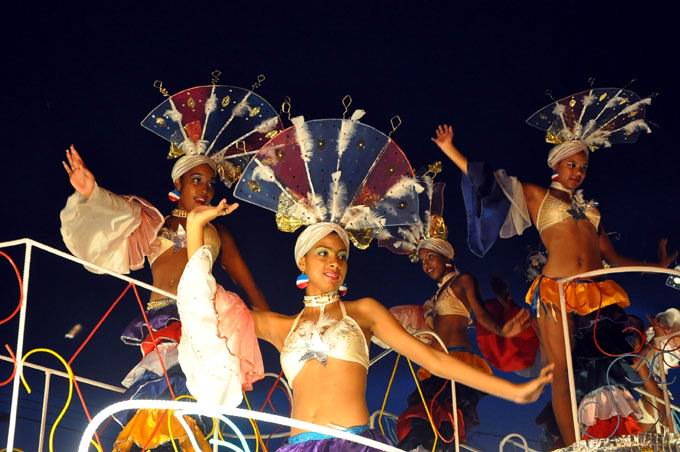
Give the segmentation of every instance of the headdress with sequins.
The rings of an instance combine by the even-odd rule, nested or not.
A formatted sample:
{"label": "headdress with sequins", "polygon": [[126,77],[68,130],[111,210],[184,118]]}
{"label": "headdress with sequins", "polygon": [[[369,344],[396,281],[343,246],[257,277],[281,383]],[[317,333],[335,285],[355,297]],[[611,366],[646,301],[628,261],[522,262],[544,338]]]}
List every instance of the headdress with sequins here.
{"label": "headdress with sequins", "polygon": [[443,217],[444,203],[443,195],[445,186],[445,182],[434,182],[435,176],[441,172],[442,165],[439,161],[429,165],[418,177],[418,181],[425,188],[419,195],[419,217],[415,224],[389,227],[382,230],[379,235],[379,246],[384,247],[397,254],[408,255],[412,262],[417,262],[418,258],[417,254],[419,245],[426,239],[435,238],[446,240],[448,235],[448,231]]}
{"label": "headdress with sequins", "polygon": [[359,121],[366,112],[357,109],[349,119],[322,119],[306,121],[302,116],[291,119],[293,125],[277,135],[261,148],[246,168],[234,191],[235,197],[275,212],[278,229],[290,233],[303,226],[324,222],[337,223],[347,231],[353,244],[360,249],[366,249],[380,230],[385,227],[414,224],[418,219],[418,201],[417,190],[422,190],[404,153],[391,137]]}
{"label": "headdress with sequins", "polygon": [[[151,111],[141,123],[143,127],[155,133],[170,143],[169,159],[185,156],[204,156],[212,159],[211,163],[226,186],[230,187],[238,180],[247,164],[261,146],[283,129],[282,123],[275,109],[263,98],[254,92],[244,88],[215,84],[217,80],[213,79],[214,84],[189,88],[170,96],[158,81],[156,85],[166,97],[164,101]],[[260,76],[255,88],[264,77]]]}
{"label": "headdress with sequins", "polygon": [[594,88],[568,96],[542,108],[527,119],[526,123],[546,132],[545,141],[555,145],[548,155],[548,165],[552,168],[560,161],[569,156],[584,151],[588,153],[602,147],[609,147],[613,144],[636,142],[641,131],[652,132],[645,120],[645,107],[651,104],[651,97],[642,99],[634,92],[620,88]]}

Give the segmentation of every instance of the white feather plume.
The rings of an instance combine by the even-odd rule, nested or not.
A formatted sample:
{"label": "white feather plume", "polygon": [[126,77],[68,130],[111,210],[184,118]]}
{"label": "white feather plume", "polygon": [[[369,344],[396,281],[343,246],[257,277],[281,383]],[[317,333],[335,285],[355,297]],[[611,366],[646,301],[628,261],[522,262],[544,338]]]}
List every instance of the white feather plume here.
{"label": "white feather plume", "polygon": [[377,229],[382,229],[385,224],[385,218],[380,216],[365,205],[359,205],[347,208],[340,222],[347,230],[359,230],[368,228]]}
{"label": "white feather plume", "polygon": [[214,92],[213,92],[207,100],[205,104],[205,114],[208,115],[214,111],[215,111],[217,104],[217,97]]}
{"label": "white feather plume", "polygon": [[275,128],[278,123],[278,118],[279,117],[276,116],[269,118],[262,121],[255,129],[256,132],[259,133],[265,134],[269,132]]}
{"label": "white feather plume", "polygon": [[342,120],[340,129],[338,137],[338,162],[347,148],[351,140],[355,133],[356,127],[356,123],[351,120]]}
{"label": "white feather plume", "polygon": [[334,221],[342,216],[346,206],[347,190],[345,184],[341,183],[340,179],[342,172],[340,171],[335,171],[332,175],[331,189],[329,203],[329,209],[331,213],[331,221]]}
{"label": "white feather plume", "polygon": [[358,109],[354,111],[350,119],[353,121],[357,121],[361,119],[366,113],[366,111],[361,109]]}
{"label": "white feather plume", "polygon": [[249,111],[248,99],[249,95],[246,95],[234,108],[232,112],[232,113],[234,117],[242,117],[246,115]]}
{"label": "white feather plume", "polygon": [[325,205],[322,196],[317,193],[312,194],[311,192],[307,194],[307,198],[309,202],[314,208],[315,213],[314,217],[319,221],[326,221],[326,218],[328,210]]}
{"label": "white feather plume", "polygon": [[193,141],[189,139],[185,139],[181,144],[180,142],[179,148],[183,151],[185,155],[193,155],[204,154],[207,148],[208,142],[204,140]]}
{"label": "white feather plume", "polygon": [[408,195],[414,190],[418,193],[422,193],[424,189],[417,181],[416,179],[408,176],[402,176],[387,192],[384,199],[399,199]]}
{"label": "white feather plume", "polygon": [[276,178],[273,169],[269,166],[262,164],[258,164],[254,170],[253,169],[252,178],[254,180],[263,180],[269,182],[275,182]]}
{"label": "white feather plume", "polygon": [[305,162],[309,162],[311,159],[313,148],[313,140],[308,128],[302,116],[291,119],[295,129],[297,140],[301,150],[301,157]]}
{"label": "white feather plume", "polygon": [[175,109],[169,109],[164,112],[164,116],[166,116],[176,123],[181,124],[182,118],[182,114],[178,111]]}

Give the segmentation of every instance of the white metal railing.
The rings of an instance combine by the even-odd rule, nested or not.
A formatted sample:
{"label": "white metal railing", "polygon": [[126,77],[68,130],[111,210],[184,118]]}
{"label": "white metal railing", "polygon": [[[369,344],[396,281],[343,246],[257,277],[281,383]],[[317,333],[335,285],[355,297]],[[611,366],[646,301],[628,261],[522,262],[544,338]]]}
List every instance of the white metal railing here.
{"label": "white metal railing", "polygon": [[[580,434],[580,425],[578,417],[578,410],[576,400],[575,382],[571,352],[571,336],[569,330],[566,306],[565,285],[574,280],[591,278],[604,275],[624,273],[654,273],[678,276],[680,277],[680,270],[642,266],[625,266],[627,267],[606,268],[587,272],[563,278],[558,281],[560,304],[561,318],[565,350],[572,417],[573,424],[576,441],[579,442]],[[667,385],[663,383],[662,388],[664,395],[664,401],[671,431],[676,431],[671,416],[670,399]],[[662,371],[662,379],[666,378],[663,371]]]}
{"label": "white metal railing", "polygon": [[[42,450],[43,444],[51,375],[68,378],[68,373],[55,369],[23,362],[23,350],[30,277],[31,256],[33,248],[37,248],[72,262],[80,264],[108,275],[176,300],[175,295],[138,280],[106,269],[39,242],[26,238],[7,242],[0,242],[0,248],[22,245],[26,246],[22,275],[23,286],[19,319],[15,359],[0,354],[0,360],[14,362],[16,366],[16,372],[13,384],[6,450],[13,450],[16,427],[20,378],[24,366],[41,371],[45,374],[45,387],[38,450]],[[365,444],[366,438],[351,435],[345,432],[266,413],[235,408],[227,410],[220,408],[226,414],[258,420],[267,421],[332,435]],[[128,401],[109,406],[96,415],[88,427],[83,439],[86,451],[89,439],[85,439],[88,433],[92,435],[103,418],[107,417],[116,410],[132,409],[143,402],[157,404],[159,408],[175,409],[184,414],[195,411],[208,412],[218,415],[214,408],[207,408],[196,403],[161,401]],[[661,273],[669,275],[680,276],[680,271],[648,267],[621,267],[599,270],[585,273],[560,280],[559,285],[563,327],[565,339],[565,351],[570,349],[570,340],[567,323],[564,285],[571,280],[609,274],[629,272]],[[574,427],[578,439],[579,430],[571,354],[566,352]],[[533,451],[522,436],[511,432],[500,442],[500,450],[506,442],[521,447],[528,451]],[[76,381],[118,393],[125,392],[123,388],[76,376]],[[471,447],[459,444],[455,395],[455,383],[452,382],[454,429],[457,452],[460,448],[475,451]],[[665,404],[669,420],[671,410],[680,411],[678,407],[670,404],[667,386],[663,384],[664,400],[639,391],[654,400]],[[398,449],[378,443],[370,443],[372,447],[392,451]],[[392,351],[387,350],[371,360],[371,365],[377,362]],[[445,349],[443,342],[432,332],[422,332],[434,336]],[[214,450],[217,450],[217,442],[213,442]]]}

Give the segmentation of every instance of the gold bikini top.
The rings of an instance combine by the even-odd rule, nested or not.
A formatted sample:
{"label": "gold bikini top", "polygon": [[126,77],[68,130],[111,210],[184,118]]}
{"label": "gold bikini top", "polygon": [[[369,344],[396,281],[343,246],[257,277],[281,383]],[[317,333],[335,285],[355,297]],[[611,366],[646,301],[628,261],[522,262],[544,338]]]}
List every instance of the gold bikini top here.
{"label": "gold bikini top", "polygon": [[551,187],[571,194],[572,200],[570,204],[552,195],[548,190],[540,205],[536,221],[536,226],[539,234],[548,228],[569,219],[578,220],[589,220],[596,230],[598,229],[601,217],[599,210],[596,208],[597,202],[593,201],[585,202],[581,191],[572,194],[560,184],[554,181]]}

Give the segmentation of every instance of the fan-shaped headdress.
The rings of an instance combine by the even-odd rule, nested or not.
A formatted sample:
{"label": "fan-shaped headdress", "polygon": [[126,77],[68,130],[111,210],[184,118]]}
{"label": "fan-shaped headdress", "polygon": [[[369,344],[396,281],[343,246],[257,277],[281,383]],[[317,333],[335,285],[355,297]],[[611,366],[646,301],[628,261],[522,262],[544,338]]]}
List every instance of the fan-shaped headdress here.
{"label": "fan-shaped headdress", "polygon": [[440,182],[435,182],[434,178],[441,172],[442,166],[441,162],[435,162],[427,167],[417,179],[425,189],[419,195],[419,216],[416,223],[405,226],[388,227],[381,231],[379,238],[379,245],[397,254],[408,254],[412,262],[417,262],[419,249],[423,247],[436,251],[450,259],[454,257],[454,249],[447,240],[448,232],[443,216],[444,205],[443,194],[446,183]]}
{"label": "fan-shaped headdress", "polygon": [[189,88],[170,96],[158,81],[159,90],[166,96],[165,100],[150,112],[142,122],[142,126],[160,136],[171,143],[168,158],[179,158],[172,171],[173,182],[190,169],[202,163],[208,163],[215,169],[222,181],[229,187],[238,180],[248,162],[260,147],[284,128],[276,110],[262,97],[250,90],[238,87],[214,84]]}
{"label": "fan-shaped headdress", "polygon": [[552,169],[558,162],[572,155],[582,152],[588,153],[602,147],[609,147],[613,144],[626,143],[634,143],[638,138],[641,131],[652,132],[645,120],[645,107],[651,104],[651,98],[640,99],[634,92],[619,88],[595,88],[568,96],[542,108],[527,119],[526,123],[546,132],[546,142],[556,145],[549,152],[547,163]]}
{"label": "fan-shaped headdress", "polygon": [[234,191],[236,198],[275,212],[278,229],[291,233],[300,227],[320,223],[336,223],[348,232],[350,240],[360,249],[366,249],[374,237],[385,227],[413,224],[418,220],[418,191],[423,189],[417,182],[410,164],[402,150],[389,136],[358,121],[366,112],[358,110],[348,119],[324,119],[305,121],[303,117],[292,118],[293,126],[282,131],[261,148],[247,166]]}

